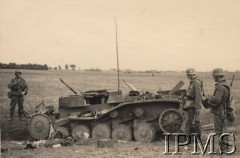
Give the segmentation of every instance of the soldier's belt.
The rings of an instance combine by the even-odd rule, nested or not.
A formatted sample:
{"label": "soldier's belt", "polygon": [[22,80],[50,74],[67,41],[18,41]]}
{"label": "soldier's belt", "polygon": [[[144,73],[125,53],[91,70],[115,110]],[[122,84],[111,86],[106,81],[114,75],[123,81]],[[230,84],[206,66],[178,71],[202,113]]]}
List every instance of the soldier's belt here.
{"label": "soldier's belt", "polygon": [[187,96],[187,100],[191,100],[191,101],[195,100],[195,97],[191,96]]}

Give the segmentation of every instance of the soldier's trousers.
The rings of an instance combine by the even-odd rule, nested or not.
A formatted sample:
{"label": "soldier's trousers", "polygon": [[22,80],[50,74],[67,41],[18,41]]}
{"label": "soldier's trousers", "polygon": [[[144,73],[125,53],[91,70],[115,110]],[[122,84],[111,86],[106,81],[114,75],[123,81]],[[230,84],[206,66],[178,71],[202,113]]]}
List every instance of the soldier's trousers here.
{"label": "soldier's trousers", "polygon": [[188,131],[188,134],[194,133],[198,133],[201,138],[201,129],[200,120],[193,120],[197,118],[194,117],[197,117],[196,114],[197,116],[195,108],[191,108],[187,110],[188,114],[188,122],[186,124],[186,131]]}
{"label": "soldier's trousers", "polygon": [[188,122],[189,120],[189,116],[187,111],[183,111],[183,123],[182,123],[180,131],[186,134],[188,134],[190,132],[188,128],[189,128]]}
{"label": "soldier's trousers", "polygon": [[[225,125],[225,121],[223,117],[218,115],[214,114],[214,128],[215,132],[218,136],[218,137],[225,132],[226,128]],[[223,140],[219,141],[219,145],[222,149],[223,150],[227,150],[227,146],[223,144],[223,141],[228,141],[228,139],[226,138]]]}
{"label": "soldier's trousers", "polygon": [[221,135],[223,133],[224,127],[224,118],[221,117],[223,116],[215,115],[214,113],[214,129],[216,133],[216,134]]}
{"label": "soldier's trousers", "polygon": [[18,104],[18,116],[21,117],[22,117],[23,110],[23,106],[24,98],[23,96],[14,96],[14,94],[11,98],[10,109],[10,117],[13,117],[14,115],[14,111],[17,104]]}

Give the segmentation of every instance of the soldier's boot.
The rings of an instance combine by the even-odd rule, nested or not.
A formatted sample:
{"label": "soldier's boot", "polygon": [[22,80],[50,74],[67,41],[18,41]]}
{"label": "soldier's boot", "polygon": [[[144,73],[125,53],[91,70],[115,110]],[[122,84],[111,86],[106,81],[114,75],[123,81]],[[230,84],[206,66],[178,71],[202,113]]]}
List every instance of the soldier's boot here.
{"label": "soldier's boot", "polygon": [[20,112],[18,116],[19,117],[19,121],[24,121],[24,119],[22,117],[22,113]]}
{"label": "soldier's boot", "polygon": [[13,119],[14,111],[10,110],[10,119],[9,117],[8,121],[13,121]]}
{"label": "soldier's boot", "polygon": [[219,142],[219,146],[221,151],[220,153],[224,153],[229,152],[229,146],[227,144],[231,145],[228,143],[228,140],[226,136],[225,138],[227,139],[221,140],[221,142]]}
{"label": "soldier's boot", "polygon": [[24,121],[25,119],[21,116],[19,116],[19,121]]}

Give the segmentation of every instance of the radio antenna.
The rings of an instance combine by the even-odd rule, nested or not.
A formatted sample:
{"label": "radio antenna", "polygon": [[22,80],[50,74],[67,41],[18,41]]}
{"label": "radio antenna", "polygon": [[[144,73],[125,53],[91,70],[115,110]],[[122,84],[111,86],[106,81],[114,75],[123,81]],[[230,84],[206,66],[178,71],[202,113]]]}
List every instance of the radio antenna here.
{"label": "radio antenna", "polygon": [[118,81],[118,92],[120,95],[120,87],[119,74],[119,64],[118,51],[118,38],[117,34],[118,36],[117,31],[117,26],[116,17],[114,17],[115,21],[116,35],[116,46],[117,60],[117,67]]}

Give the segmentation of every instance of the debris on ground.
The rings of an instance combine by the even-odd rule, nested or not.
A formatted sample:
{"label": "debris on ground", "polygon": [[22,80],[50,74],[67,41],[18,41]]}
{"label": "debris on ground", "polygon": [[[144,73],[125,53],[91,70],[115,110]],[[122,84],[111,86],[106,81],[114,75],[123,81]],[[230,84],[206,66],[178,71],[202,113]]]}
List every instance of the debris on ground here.
{"label": "debris on ground", "polygon": [[8,150],[8,148],[1,148],[1,153],[7,152]]}
{"label": "debris on ground", "polygon": [[73,139],[73,137],[69,136],[68,136],[64,138],[49,139],[47,140],[29,141],[31,140],[23,141],[10,141],[12,142],[7,144],[6,143],[5,148],[1,148],[1,152],[6,152],[9,150],[26,150],[44,148],[57,148],[66,146],[79,145],[96,145],[97,148],[112,148],[116,147],[116,143],[127,143],[127,141],[123,141],[110,139],[95,139],[91,138],[85,139]]}
{"label": "debris on ground", "polygon": [[63,147],[62,146],[61,144],[55,144],[54,146],[53,144],[53,148]]}
{"label": "debris on ground", "polygon": [[97,147],[100,148],[113,148],[114,144],[114,140],[108,139],[101,139],[97,140]]}

